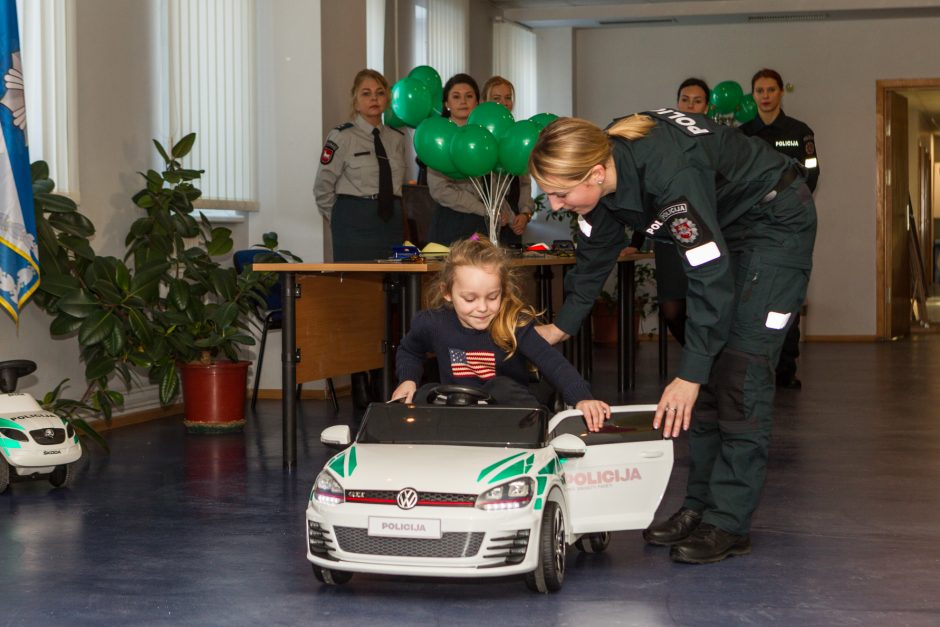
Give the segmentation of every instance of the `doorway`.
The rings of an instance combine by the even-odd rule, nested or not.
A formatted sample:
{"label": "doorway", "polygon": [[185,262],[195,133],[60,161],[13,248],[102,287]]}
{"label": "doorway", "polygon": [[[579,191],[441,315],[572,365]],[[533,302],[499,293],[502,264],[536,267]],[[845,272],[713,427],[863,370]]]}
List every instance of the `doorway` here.
{"label": "doorway", "polygon": [[940,207],[937,203],[938,167],[940,138],[940,79],[879,80],[876,85],[876,146],[877,168],[876,271],[877,335],[883,339],[895,339],[930,327],[929,322],[935,322],[933,330],[940,329],[940,297],[940,286],[933,281],[937,275],[934,243],[940,232],[934,225],[940,217]]}

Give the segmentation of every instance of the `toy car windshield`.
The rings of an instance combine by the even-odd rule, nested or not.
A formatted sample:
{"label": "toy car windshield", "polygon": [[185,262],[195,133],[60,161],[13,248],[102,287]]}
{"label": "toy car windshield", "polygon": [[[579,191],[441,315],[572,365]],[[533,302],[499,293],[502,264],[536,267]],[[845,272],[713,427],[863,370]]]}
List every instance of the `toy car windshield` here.
{"label": "toy car windshield", "polygon": [[548,417],[542,410],[484,405],[468,407],[419,406],[396,403],[385,405],[373,404],[368,410],[361,430],[357,438],[357,443],[412,444],[424,444],[529,448],[538,448],[544,445]]}

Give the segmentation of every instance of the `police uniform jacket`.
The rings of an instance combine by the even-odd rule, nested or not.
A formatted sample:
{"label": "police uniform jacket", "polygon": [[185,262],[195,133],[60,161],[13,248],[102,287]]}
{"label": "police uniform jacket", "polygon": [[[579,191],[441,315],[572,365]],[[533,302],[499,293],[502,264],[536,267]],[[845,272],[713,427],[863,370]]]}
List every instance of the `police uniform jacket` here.
{"label": "police uniform jacket", "polygon": [[[733,317],[734,279],[729,253],[764,244],[775,245],[781,242],[762,242],[761,221],[773,220],[762,204],[788,171],[798,166],[770,148],[764,143],[697,115],[679,113],[669,108],[646,113],[657,123],[645,137],[630,142],[611,136],[617,177],[617,191],[604,197],[590,213],[579,217],[579,235],[575,267],[565,276],[566,300],[554,323],[563,331],[573,335],[592,308],[594,301],[625,243],[624,225],[645,228],[647,235],[660,240],[666,232],[680,249],[688,280],[686,342],[677,376],[690,381],[706,384],[713,361],[725,344]],[[790,264],[810,264],[805,254],[794,252]],[[781,246],[780,255],[787,256],[786,246]]]}
{"label": "police uniform jacket", "polygon": [[[340,125],[331,130],[321,153],[320,163],[314,187],[314,193],[318,209],[326,219],[330,219],[337,195],[346,195],[364,198],[375,198],[379,191],[379,167],[374,145],[373,126],[358,114],[354,121]],[[381,124],[380,137],[390,163],[394,195],[400,197],[406,171],[405,153],[405,135],[400,131]]]}
{"label": "police uniform jacket", "polygon": [[807,170],[807,184],[811,191],[815,191],[820,172],[813,130],[801,121],[788,116],[781,110],[776,118],[769,124],[765,124],[759,115],[739,128],[745,135],[760,138],[782,153],[801,162]]}

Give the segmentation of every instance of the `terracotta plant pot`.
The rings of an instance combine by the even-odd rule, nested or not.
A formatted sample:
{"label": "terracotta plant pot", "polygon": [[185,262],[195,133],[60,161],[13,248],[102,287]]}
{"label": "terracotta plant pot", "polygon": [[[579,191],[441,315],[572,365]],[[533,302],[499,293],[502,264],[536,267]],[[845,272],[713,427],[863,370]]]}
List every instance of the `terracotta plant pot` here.
{"label": "terracotta plant pot", "polygon": [[184,425],[190,433],[212,433],[240,431],[245,425],[244,413],[246,397],[248,361],[220,362],[208,365],[196,363],[180,364],[185,414]]}

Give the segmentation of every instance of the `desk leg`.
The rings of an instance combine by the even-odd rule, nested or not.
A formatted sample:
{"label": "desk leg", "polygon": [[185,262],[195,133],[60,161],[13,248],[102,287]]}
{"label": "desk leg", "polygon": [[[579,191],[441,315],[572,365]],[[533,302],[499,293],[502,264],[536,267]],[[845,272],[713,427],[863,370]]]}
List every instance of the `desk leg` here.
{"label": "desk leg", "polygon": [[394,311],[401,301],[400,284],[398,277],[389,274],[385,276],[383,288],[385,293],[385,316],[383,349],[383,358],[382,389],[383,401],[390,397],[392,390],[392,371],[394,367],[393,356],[394,351],[393,334]]}
{"label": "desk leg", "polygon": [[553,272],[551,266],[545,266],[542,273],[541,290],[543,294],[543,299],[542,306],[546,310],[545,318],[550,323],[554,321],[552,286],[553,276]]}
{"label": "desk leg", "polygon": [[618,263],[618,292],[620,296],[618,304],[618,332],[617,337],[618,371],[618,391],[621,395],[628,389],[635,389],[635,327],[633,322],[635,310],[635,288],[634,284],[635,262],[629,261]]}
{"label": "desk leg", "polygon": [[659,313],[659,371],[660,379],[665,381],[668,374],[668,332],[664,314],[660,306]]}
{"label": "desk leg", "polygon": [[294,391],[296,387],[296,364],[297,360],[296,349],[295,284],[296,275],[292,272],[284,272],[282,283],[282,311],[283,315],[282,346],[282,453],[284,469],[292,473],[296,468],[296,443],[297,403]]}
{"label": "desk leg", "polygon": [[410,329],[411,323],[416,312],[420,309],[421,301],[421,275],[417,273],[407,273],[405,281],[404,310],[404,332]]}

